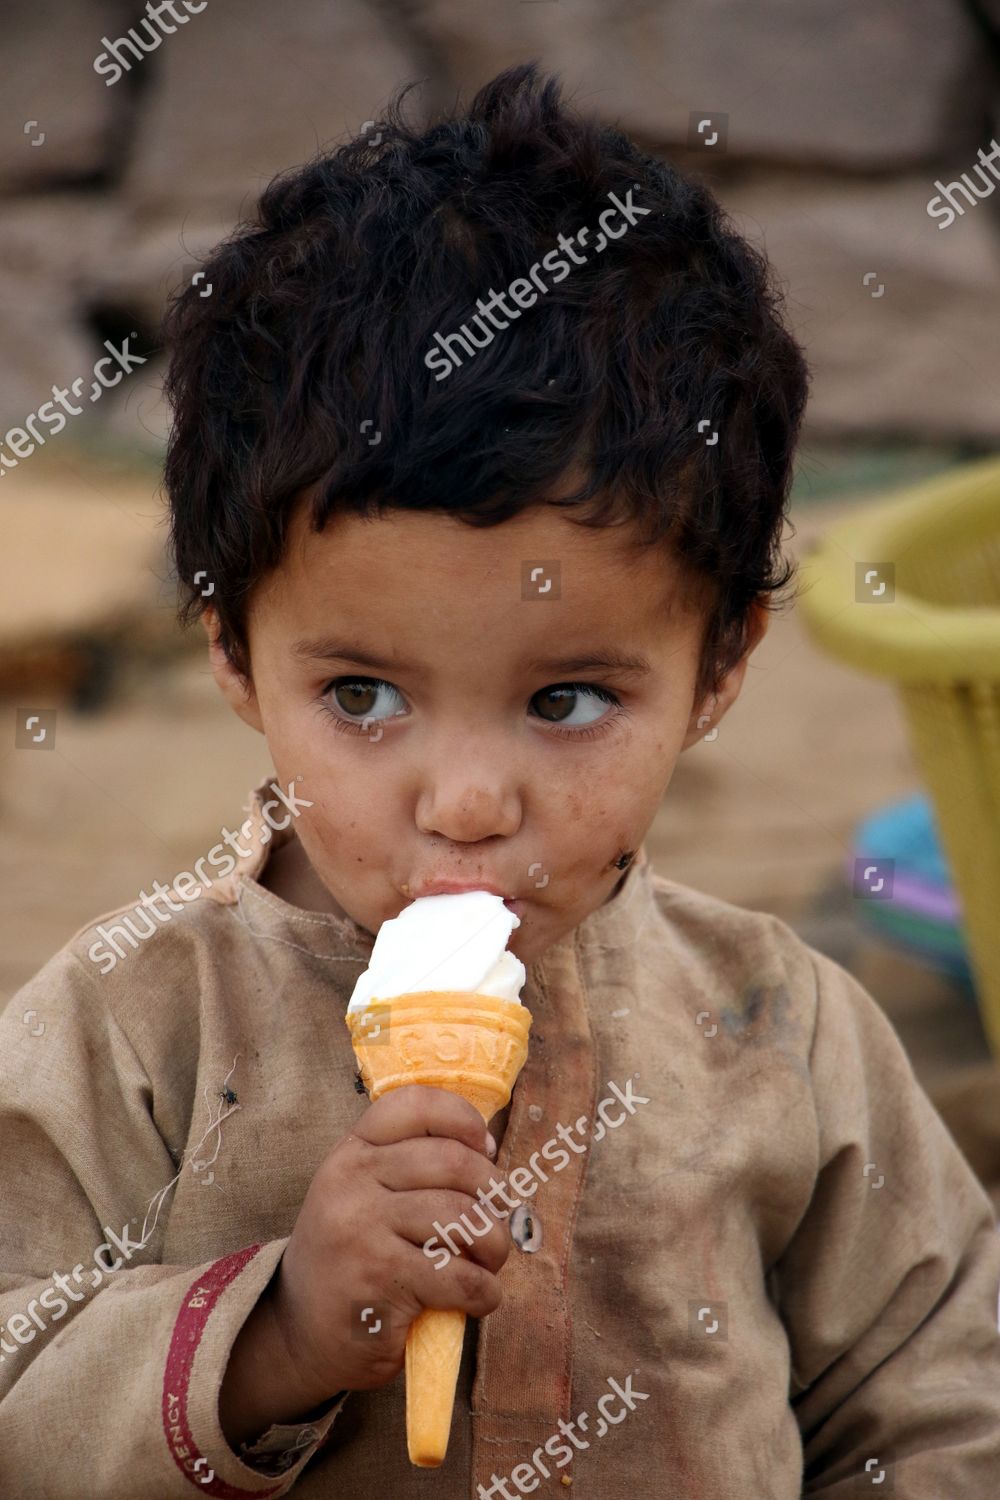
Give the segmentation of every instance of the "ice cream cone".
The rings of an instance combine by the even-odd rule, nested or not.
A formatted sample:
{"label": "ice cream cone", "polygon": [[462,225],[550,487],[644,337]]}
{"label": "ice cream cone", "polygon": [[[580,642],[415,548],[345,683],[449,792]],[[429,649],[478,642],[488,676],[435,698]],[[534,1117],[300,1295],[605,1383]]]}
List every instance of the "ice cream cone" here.
{"label": "ice cream cone", "polygon": [[[373,1102],[391,1089],[412,1083],[438,1087],[463,1097],[475,1107],[486,1124],[507,1102],[526,1056],[531,1013],[519,1002],[467,991],[426,991],[399,996],[387,1001],[372,1000],[365,1009],[347,1013],[347,1021],[362,1078]],[[465,1315],[462,1311],[427,1308],[413,1321],[407,1337],[405,1366],[407,1438],[410,1461],[418,1467],[436,1467],[443,1461],[447,1447],[464,1336]]]}

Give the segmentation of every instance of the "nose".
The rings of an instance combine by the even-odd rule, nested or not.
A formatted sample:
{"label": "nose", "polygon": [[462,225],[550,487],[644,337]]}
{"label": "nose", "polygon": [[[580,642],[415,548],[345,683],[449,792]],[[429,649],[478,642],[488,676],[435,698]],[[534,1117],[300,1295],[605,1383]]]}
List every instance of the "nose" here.
{"label": "nose", "polygon": [[424,778],[417,802],[416,823],[421,832],[459,843],[472,843],[495,837],[510,837],[518,831],[522,818],[521,797],[509,769],[476,756],[470,747],[452,748]]}

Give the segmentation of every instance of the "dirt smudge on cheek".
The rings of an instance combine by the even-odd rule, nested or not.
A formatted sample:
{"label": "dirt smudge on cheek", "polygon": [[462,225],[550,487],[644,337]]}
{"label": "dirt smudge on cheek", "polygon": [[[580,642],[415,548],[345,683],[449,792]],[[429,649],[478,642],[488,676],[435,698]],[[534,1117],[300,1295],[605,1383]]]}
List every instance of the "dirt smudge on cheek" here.
{"label": "dirt smudge on cheek", "polygon": [[588,800],[585,794],[568,788],[566,794],[567,815],[574,823],[584,821],[584,807]]}

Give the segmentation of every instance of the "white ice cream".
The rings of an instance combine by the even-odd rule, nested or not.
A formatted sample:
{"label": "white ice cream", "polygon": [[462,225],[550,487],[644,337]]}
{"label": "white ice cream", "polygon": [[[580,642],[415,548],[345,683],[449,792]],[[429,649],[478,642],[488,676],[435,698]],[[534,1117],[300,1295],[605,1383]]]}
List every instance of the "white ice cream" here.
{"label": "white ice cream", "polygon": [[520,991],[526,980],[525,967],[515,955],[505,950],[512,931],[521,924],[519,918],[504,905],[503,898],[483,890],[423,897],[413,901],[398,916],[383,923],[376,936],[368,968],[357,981],[348,1007],[350,1011],[362,1010],[372,1001],[386,1001],[403,994],[424,991],[473,991],[520,1003]]}

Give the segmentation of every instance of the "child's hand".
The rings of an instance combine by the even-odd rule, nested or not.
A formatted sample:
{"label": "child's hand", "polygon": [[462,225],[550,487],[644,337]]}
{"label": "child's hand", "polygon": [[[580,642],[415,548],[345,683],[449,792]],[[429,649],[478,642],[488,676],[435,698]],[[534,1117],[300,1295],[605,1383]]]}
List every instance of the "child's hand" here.
{"label": "child's hand", "polygon": [[[402,1367],[408,1326],[424,1307],[459,1309],[482,1318],[500,1304],[497,1274],[509,1254],[512,1239],[501,1217],[468,1247],[454,1235],[463,1252],[444,1265],[424,1253],[421,1245],[435,1237],[434,1220],[446,1225],[463,1217],[479,1229],[484,1215],[474,1194],[488,1191],[495,1168],[486,1152],[486,1131],[481,1117],[469,1103],[440,1089],[410,1085],[388,1092],[365,1112],[350,1134],[328,1153],[312,1180],[270,1290],[275,1319],[299,1380],[316,1389],[318,1402],[343,1389],[374,1389],[391,1381]],[[368,1306],[373,1312],[363,1323],[359,1313]]]}

